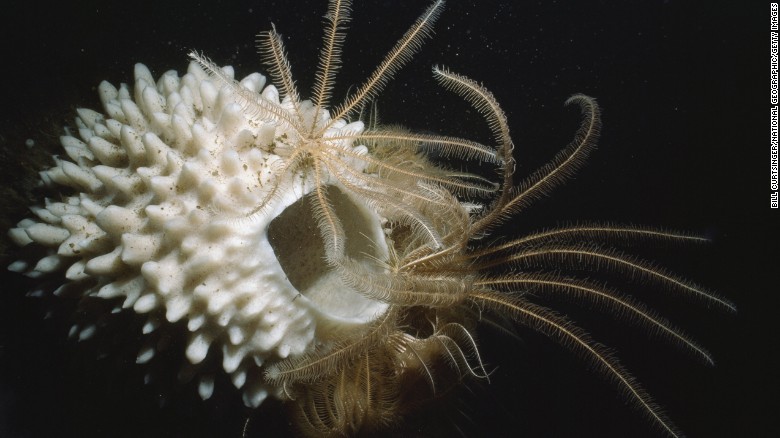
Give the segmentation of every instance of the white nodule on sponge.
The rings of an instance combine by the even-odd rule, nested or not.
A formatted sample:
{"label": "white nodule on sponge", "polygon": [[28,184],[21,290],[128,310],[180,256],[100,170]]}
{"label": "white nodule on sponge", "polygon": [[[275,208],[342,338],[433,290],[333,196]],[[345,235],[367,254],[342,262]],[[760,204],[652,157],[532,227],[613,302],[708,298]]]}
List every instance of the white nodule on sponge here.
{"label": "white nodule on sponge", "polygon": [[202,376],[200,380],[198,388],[198,392],[201,398],[205,400],[209,399],[213,393],[214,387],[214,378],[211,376]]}

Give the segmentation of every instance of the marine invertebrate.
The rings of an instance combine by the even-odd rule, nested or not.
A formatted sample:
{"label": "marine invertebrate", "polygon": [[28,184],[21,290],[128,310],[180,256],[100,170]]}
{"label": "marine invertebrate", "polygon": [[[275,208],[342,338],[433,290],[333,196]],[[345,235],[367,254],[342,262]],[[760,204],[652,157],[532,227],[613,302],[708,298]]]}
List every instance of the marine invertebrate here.
{"label": "marine invertebrate", "polygon": [[[690,240],[690,236],[629,227],[585,226],[541,232],[496,247],[485,244],[489,231],[509,215],[517,213],[577,169],[597,139],[599,112],[593,99],[577,95],[570,100],[583,108],[583,126],[572,144],[548,166],[515,187],[513,180],[512,142],[504,116],[492,95],[472,80],[439,67],[435,76],[485,114],[494,133],[495,148],[456,138],[412,134],[400,129],[342,122],[373,97],[427,35],[444,3],[434,1],[364,84],[331,114],[326,111],[349,5],[333,1],[330,8],[321,64],[311,102],[301,101],[275,29],[260,37],[276,87],[267,87],[257,74],[235,83],[230,69],[218,68],[199,54],[183,79],[169,73],[156,83],[144,67],[137,67],[133,102],[129,88],[100,87],[108,118],[82,109],[82,141],[69,136],[62,141],[71,159],[42,174],[45,179],[73,186],[81,193],[36,211],[43,222],[25,221],[12,233],[20,244],[36,241],[59,249],[39,262],[30,274],[52,271],[72,262],[66,276],[90,295],[121,298],[121,305],[149,315],[149,332],[165,321],[185,320],[193,335],[186,355],[197,366],[213,345],[222,352],[223,367],[243,389],[247,404],[256,405],[270,392],[296,406],[302,428],[320,432],[355,432],[392,422],[415,396],[432,392],[460,374],[485,375],[471,332],[479,310],[509,315],[562,341],[612,378],[655,423],[673,433],[672,427],[622,369],[583,333],[552,312],[503,289],[572,295],[624,313],[707,360],[706,352],[639,305],[599,285],[540,271],[549,263],[576,266],[574,258],[634,272],[729,308],[729,303],[649,265],[576,240],[615,235]],[[502,171],[500,188],[482,177],[440,168],[424,156],[428,152],[493,163]],[[209,396],[214,385],[206,374],[199,385],[202,397]],[[521,274],[500,274],[505,265],[522,268]],[[150,360],[154,349],[142,350],[138,361]]]}

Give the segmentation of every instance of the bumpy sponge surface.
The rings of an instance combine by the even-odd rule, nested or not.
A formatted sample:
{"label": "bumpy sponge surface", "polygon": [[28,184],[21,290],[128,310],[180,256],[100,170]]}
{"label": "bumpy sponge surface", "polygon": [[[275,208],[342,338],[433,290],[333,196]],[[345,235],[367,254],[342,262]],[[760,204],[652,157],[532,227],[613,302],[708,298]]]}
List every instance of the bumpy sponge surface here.
{"label": "bumpy sponge surface", "polygon": [[[35,242],[51,249],[34,267],[20,260],[9,267],[33,277],[64,269],[67,280],[85,284],[84,294],[118,301],[119,306],[172,322],[185,320],[191,335],[185,354],[193,365],[202,362],[211,348],[222,348],[223,367],[237,387],[244,388],[244,402],[257,407],[269,393],[281,396],[280,389],[267,386],[259,370],[264,363],[303,353],[315,342],[317,320],[324,316],[291,285],[268,240],[268,225],[288,207],[301,199],[312,188],[273,180],[283,158],[273,153],[275,143],[286,134],[279,127],[247,119],[227,87],[221,87],[193,62],[183,77],[170,70],[156,82],[145,65],[135,65],[135,86],[101,84],[98,88],[106,115],[87,109],[78,109],[77,132],[60,138],[67,157],[55,157],[55,166],[40,173],[45,184],[69,186],[77,193],[32,209],[37,219],[24,219],[9,234],[19,246]],[[278,91],[256,72],[241,80],[240,85],[280,104]],[[281,185],[277,195],[257,215],[256,211],[272,183]],[[202,398],[210,397],[214,381],[203,377],[199,389]],[[363,125],[338,122],[333,129],[361,130]],[[144,363],[154,355],[154,349],[141,351],[138,360]],[[377,220],[370,220],[370,229],[381,229]],[[231,67],[222,68],[232,78]]]}

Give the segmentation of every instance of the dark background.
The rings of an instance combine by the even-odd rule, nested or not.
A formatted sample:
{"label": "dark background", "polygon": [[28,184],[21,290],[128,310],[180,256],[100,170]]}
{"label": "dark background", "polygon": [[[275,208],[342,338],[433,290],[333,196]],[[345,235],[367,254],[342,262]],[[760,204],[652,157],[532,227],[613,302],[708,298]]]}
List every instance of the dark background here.
{"label": "dark background", "polygon": [[[521,177],[548,160],[566,143],[577,128],[578,112],[561,104],[577,91],[596,97],[604,110],[600,146],[576,178],[518,217],[502,231],[514,234],[577,221],[643,224],[692,231],[712,238],[708,246],[635,250],[732,299],[740,307],[737,315],[725,315],[682,300],[648,298],[712,351],[718,365],[712,369],[601,314],[572,310],[571,315],[611,347],[684,432],[693,437],[777,436],[778,350],[775,321],[778,268],[777,210],[769,210],[768,83],[768,4],[737,6],[736,2],[604,1],[515,2],[449,0],[433,38],[378,99],[381,119],[416,129],[489,141],[489,131],[469,106],[436,85],[429,68],[438,63],[485,83],[509,115]],[[59,2],[55,7],[29,1],[4,10],[0,31],[4,65],[0,74],[0,157],[2,161],[4,228],[24,216],[24,195],[14,195],[46,151],[56,151],[62,125],[71,124],[78,105],[99,109],[96,87],[100,81],[132,82],[132,63],[145,62],[156,77],[169,69],[185,72],[188,50],[200,49],[220,64],[233,64],[239,76],[264,69],[254,51],[254,35],[274,23],[284,38],[302,95],[310,88],[317,57],[326,0],[289,1]],[[241,437],[246,416],[251,416],[247,436],[280,436],[288,425],[271,402],[255,414],[243,408],[225,382],[211,401],[200,403],[193,388],[165,380],[143,387],[143,369],[134,364],[140,326],[127,316],[116,317],[129,328],[104,342],[117,344],[114,354],[96,361],[97,342],[78,344],[66,340],[73,303],[60,299],[23,297],[33,282],[5,273],[0,290],[0,437],[170,436]],[[532,332],[520,329],[521,342],[487,332],[482,333],[484,354],[493,370],[490,384],[478,382],[446,404],[452,409],[411,420],[407,434],[429,436],[619,437],[655,435],[641,415],[630,408],[611,386],[563,349]],[[363,79],[426,6],[427,1],[356,1],[335,97]],[[37,142],[31,151],[23,146],[27,137]],[[182,359],[172,355],[170,369]],[[158,409],[162,393],[169,402]]]}

